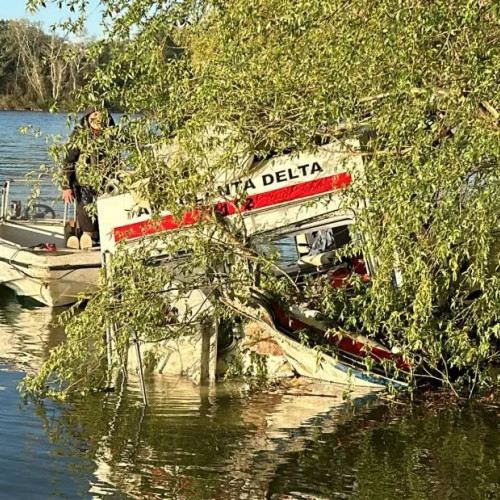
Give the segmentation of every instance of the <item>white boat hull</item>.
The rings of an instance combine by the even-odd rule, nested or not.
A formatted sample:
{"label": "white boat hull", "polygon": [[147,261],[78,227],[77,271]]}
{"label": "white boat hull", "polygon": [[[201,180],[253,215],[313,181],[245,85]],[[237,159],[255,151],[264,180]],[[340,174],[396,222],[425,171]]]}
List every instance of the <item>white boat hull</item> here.
{"label": "white boat hull", "polygon": [[[76,302],[80,293],[96,291],[101,265],[101,258],[99,250],[83,251],[64,248],[64,234],[62,225],[37,223],[27,224],[5,221],[0,224],[0,283],[12,289],[19,295],[29,297],[50,307],[68,305]],[[36,249],[36,245],[44,242],[50,242],[56,245],[58,251],[52,252],[41,249]]]}
{"label": "white boat hull", "polygon": [[378,389],[393,385],[401,388],[406,387],[406,384],[393,380],[363,371],[352,369],[338,360],[336,356],[332,355],[328,355],[303,345],[296,341],[287,337],[278,331],[274,331],[274,338],[283,350],[285,356],[296,372],[302,376],[317,380],[344,385],[352,387]]}
{"label": "white boat hull", "polygon": [[78,295],[86,291],[91,292],[96,291],[99,273],[99,268],[84,269],[54,270],[33,267],[25,268],[17,265],[0,262],[0,283],[15,291],[19,296],[27,296],[45,305],[53,307],[74,304],[78,299]]}
{"label": "white boat hull", "polygon": [[[318,312],[304,308],[294,307],[287,312],[277,303],[264,294],[254,291],[254,299],[260,311],[251,315],[261,318],[260,324],[274,339],[283,351],[283,355],[298,374],[312,379],[355,387],[360,387],[373,389],[387,387],[398,390],[408,388],[408,384],[404,378],[404,372],[408,369],[403,358],[393,353],[373,340],[359,335],[355,337],[344,335],[326,334],[330,329],[318,319]],[[400,378],[395,378],[390,374],[382,374],[380,370],[368,370],[365,361],[367,357],[371,358],[373,367],[383,366],[383,360],[389,360],[402,371]],[[317,339],[316,343],[300,342],[297,333],[301,331],[312,333]],[[325,342],[326,351],[321,347],[322,340],[331,342]]]}

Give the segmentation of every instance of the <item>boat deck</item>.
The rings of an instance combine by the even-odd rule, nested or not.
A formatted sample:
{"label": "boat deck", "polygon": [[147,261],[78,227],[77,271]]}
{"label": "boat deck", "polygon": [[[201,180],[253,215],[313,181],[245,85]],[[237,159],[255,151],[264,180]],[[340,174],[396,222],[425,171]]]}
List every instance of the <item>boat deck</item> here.
{"label": "boat deck", "polygon": [[[24,221],[14,221],[8,220],[0,223],[0,260],[9,264],[24,267],[34,267],[53,270],[53,269],[88,268],[96,268],[101,266],[101,260],[100,247],[96,247],[86,250],[73,249],[65,247],[64,225],[62,220]],[[50,242],[56,246],[56,251],[50,251],[37,247]]]}

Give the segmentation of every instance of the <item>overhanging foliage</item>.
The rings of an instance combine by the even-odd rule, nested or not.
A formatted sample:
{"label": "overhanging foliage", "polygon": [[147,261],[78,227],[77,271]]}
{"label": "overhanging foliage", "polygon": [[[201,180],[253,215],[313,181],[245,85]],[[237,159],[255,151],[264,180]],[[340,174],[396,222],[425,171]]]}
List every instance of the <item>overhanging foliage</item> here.
{"label": "overhanging foliage", "polygon": [[[490,366],[498,361],[500,300],[498,235],[500,210],[499,158],[500,27],[494,2],[369,0],[361,3],[338,0],[190,0],[169,2],[101,0],[107,25],[106,36],[93,50],[111,50],[111,63],[90,75],[88,88],[81,94],[82,106],[114,101],[127,113],[111,141],[125,149],[119,173],[125,186],[144,180],[141,194],[158,211],[169,210],[176,215],[197,208],[200,192],[209,208],[220,197],[214,181],[220,169],[244,169],[241,159],[252,154],[263,156],[270,152],[315,150],[319,136],[323,141],[348,138],[359,124],[370,128],[372,136],[367,149],[353,152],[364,156],[366,177],[345,194],[351,205],[368,200],[367,208],[357,215],[357,230],[364,235],[358,246],[345,252],[370,254],[379,265],[370,287],[363,287],[354,298],[326,286],[323,294],[307,298],[341,327],[380,338],[441,379],[458,381],[471,390],[491,386]],[[256,263],[263,266],[261,286],[279,292],[286,303],[302,300],[286,280],[276,280],[270,260],[252,250],[242,229],[229,228],[213,213],[186,235],[163,236],[171,253],[189,248],[191,255],[188,272],[201,269],[218,305],[230,296],[246,303]],[[144,311],[142,307],[110,308],[97,296],[94,305],[70,324],[69,335],[83,324],[89,332],[95,326],[91,316],[102,314],[122,320],[125,309],[130,322],[140,323]],[[141,283],[143,269],[127,267],[139,276],[137,285],[130,289],[123,269],[113,285],[135,295],[138,306],[150,290],[164,290],[175,278],[157,274],[162,281]],[[157,152],[171,146],[173,137],[184,153],[166,164]],[[63,347],[51,361],[51,370],[57,373],[66,360]],[[88,171],[90,182],[102,189],[102,171]],[[395,269],[404,277],[400,288],[392,286]],[[79,12],[87,3],[82,0],[65,1]],[[146,254],[136,253],[136,262],[143,262]],[[227,314],[227,308],[216,307],[216,313]],[[157,313],[162,303],[151,303]],[[42,2],[31,0],[33,8]]]}

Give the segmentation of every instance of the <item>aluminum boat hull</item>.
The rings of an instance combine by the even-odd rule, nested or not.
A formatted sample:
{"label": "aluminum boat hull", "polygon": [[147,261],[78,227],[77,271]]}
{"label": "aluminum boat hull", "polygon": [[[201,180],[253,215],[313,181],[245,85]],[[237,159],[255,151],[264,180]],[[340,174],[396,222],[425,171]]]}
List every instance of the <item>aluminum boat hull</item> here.
{"label": "aluminum boat hull", "polygon": [[[97,287],[101,265],[101,256],[99,250],[82,251],[64,248],[64,227],[62,223],[55,221],[48,222],[40,221],[28,223],[11,221],[5,221],[0,224],[0,283],[14,290],[18,295],[30,297],[40,303],[51,307],[68,305],[76,302],[81,293],[95,291]],[[44,243],[55,243],[57,250],[52,252],[36,247]]]}

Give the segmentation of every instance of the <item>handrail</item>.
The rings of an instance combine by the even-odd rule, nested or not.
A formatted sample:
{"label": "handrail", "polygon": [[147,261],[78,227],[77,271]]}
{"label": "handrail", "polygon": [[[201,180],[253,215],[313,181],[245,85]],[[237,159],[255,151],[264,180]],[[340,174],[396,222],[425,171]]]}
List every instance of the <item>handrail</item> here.
{"label": "handrail", "polygon": [[1,205],[0,216],[1,220],[5,220],[6,219],[7,211],[7,206],[9,197],[10,181],[6,181],[2,184],[2,188]]}
{"label": "handrail", "polygon": [[[40,207],[44,206],[49,209],[50,213],[56,213],[53,208],[54,204],[60,206],[59,201],[62,201],[59,195],[55,195],[55,191],[59,191],[58,187],[54,183],[47,175],[45,178],[32,179],[20,178],[10,178],[5,180],[1,185],[2,189],[0,207],[0,220],[15,219],[26,219],[26,214],[13,216],[11,202],[21,203],[17,200],[11,200],[11,190],[18,191],[19,187],[28,191],[24,194],[26,196],[25,204],[25,213],[28,206],[35,207]],[[64,212],[63,219],[65,224],[69,215],[70,207],[64,206]],[[52,208],[45,203],[52,200]],[[73,212],[76,217],[76,208],[74,207]],[[21,197],[23,194],[17,193]]]}
{"label": "handrail", "polygon": [[140,349],[139,339],[136,331],[132,326],[127,324],[125,326],[129,331],[132,336],[132,339],[135,345],[138,367],[141,390],[143,401],[144,406],[148,406],[146,390],[144,378],[144,374]]}
{"label": "handrail", "polygon": [[52,178],[47,177],[46,179],[44,178],[29,179],[23,178],[9,178],[4,181],[4,182],[17,183],[34,184],[39,183],[50,185],[54,185]]}

